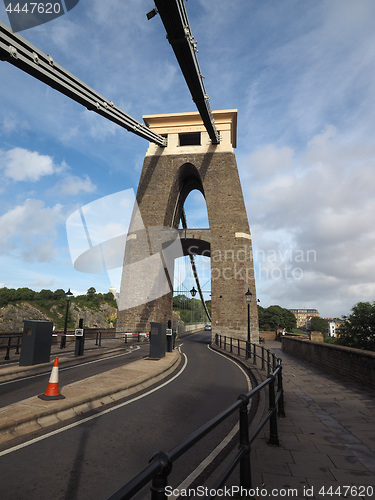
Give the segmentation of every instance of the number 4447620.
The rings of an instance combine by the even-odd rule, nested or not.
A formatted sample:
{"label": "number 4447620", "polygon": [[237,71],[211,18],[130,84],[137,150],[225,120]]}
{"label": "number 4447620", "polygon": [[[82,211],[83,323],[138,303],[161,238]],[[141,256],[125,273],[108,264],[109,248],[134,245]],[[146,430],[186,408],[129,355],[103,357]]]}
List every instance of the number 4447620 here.
{"label": "number 4447620", "polygon": [[350,497],[372,497],[374,493],[374,489],[373,486],[342,486],[332,487],[334,486],[326,487],[322,486],[319,491],[319,495],[324,496],[331,496]]}
{"label": "number 4447620", "polygon": [[22,3],[24,4],[17,3],[13,6],[10,2],[6,7],[6,11],[11,14],[16,13],[23,14],[21,13],[30,14],[59,14],[61,10],[61,4],[58,2],[50,3],[28,2]]}

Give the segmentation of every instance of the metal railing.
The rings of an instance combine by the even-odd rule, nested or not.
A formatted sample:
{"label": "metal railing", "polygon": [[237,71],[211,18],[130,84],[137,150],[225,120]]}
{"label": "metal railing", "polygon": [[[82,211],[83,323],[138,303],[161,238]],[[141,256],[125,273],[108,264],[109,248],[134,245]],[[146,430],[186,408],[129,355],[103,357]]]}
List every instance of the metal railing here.
{"label": "metal railing", "polygon": [[[131,498],[151,481],[151,500],[165,500],[169,474],[175,461],[235,412],[238,411],[239,433],[238,432],[239,447],[237,452],[210,490],[217,491],[222,487],[239,464],[240,476],[240,486],[248,489],[252,487],[250,446],[269,420],[269,444],[279,446],[277,416],[285,416],[283,396],[282,371],[281,359],[267,349],[258,345],[227,337],[215,335],[215,341],[216,346],[225,350],[227,346],[231,353],[235,344],[238,353],[248,359],[251,354],[255,365],[257,358],[262,360],[262,367],[267,369],[267,376],[264,381],[247,393],[239,395],[236,402],[201,427],[181,443],[168,452],[160,451],[154,453],[150,459],[150,464],[132,479],[108,498],[106,500],[125,500]],[[251,400],[268,386],[268,410],[256,427],[249,436],[249,412],[248,407]],[[258,348],[262,350],[258,355]],[[216,496],[208,496],[207,498],[213,498]],[[277,382],[277,391],[274,390]]]}
{"label": "metal railing", "polygon": [[[9,360],[10,358],[10,350],[15,347],[15,354],[19,354],[19,350],[21,346],[21,344],[22,334],[9,334],[8,336],[4,335],[1,336],[1,340],[6,338],[9,340],[8,341],[6,345],[0,345],[0,349],[6,349],[6,354],[4,358],[4,360]],[[12,343],[12,340],[16,340],[16,343]]]}
{"label": "metal railing", "polygon": [[236,338],[228,337],[216,334],[215,339],[215,344],[220,348],[232,354],[235,354],[239,356],[243,356],[255,365],[258,365],[258,359],[261,363],[261,369],[263,370],[267,367],[268,374],[276,369],[277,364],[280,359],[275,356],[269,349],[266,349],[264,345],[260,345]]}

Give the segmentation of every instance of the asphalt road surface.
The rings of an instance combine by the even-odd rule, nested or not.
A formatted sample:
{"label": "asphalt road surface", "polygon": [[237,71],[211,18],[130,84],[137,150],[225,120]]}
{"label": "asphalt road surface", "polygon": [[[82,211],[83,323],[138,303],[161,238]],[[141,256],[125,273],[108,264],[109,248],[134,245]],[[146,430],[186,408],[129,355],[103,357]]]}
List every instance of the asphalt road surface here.
{"label": "asphalt road surface", "polygon": [[[103,500],[120,487],[148,464],[149,457],[157,450],[168,451],[210,419],[236,401],[238,394],[248,391],[248,381],[243,371],[231,360],[209,349],[210,333],[201,333],[183,339],[181,350],[184,354],[184,363],[176,376],[171,377],[168,383],[163,382],[158,390],[147,390],[141,398],[137,396],[121,402],[110,411],[103,414],[95,414],[91,420],[84,419],[80,425],[67,429],[62,425],[56,434],[37,437],[33,443],[25,441],[26,446],[8,453],[0,452],[1,498],[5,500],[48,500],[53,499],[76,500]],[[175,463],[170,478],[170,486],[177,487],[203,461],[233,427],[238,415],[228,420]],[[137,498],[150,498],[148,486]]]}
{"label": "asphalt road surface", "polygon": [[[91,361],[85,361],[84,357],[73,366],[65,367],[59,366],[59,383],[61,387],[91,376],[116,368],[130,362],[135,361],[149,354],[149,343],[146,344],[135,344],[132,349],[114,354],[109,357],[96,359]],[[28,376],[16,380],[0,383],[0,408],[30,397],[36,396],[45,392],[51,372],[50,368],[47,373]]]}

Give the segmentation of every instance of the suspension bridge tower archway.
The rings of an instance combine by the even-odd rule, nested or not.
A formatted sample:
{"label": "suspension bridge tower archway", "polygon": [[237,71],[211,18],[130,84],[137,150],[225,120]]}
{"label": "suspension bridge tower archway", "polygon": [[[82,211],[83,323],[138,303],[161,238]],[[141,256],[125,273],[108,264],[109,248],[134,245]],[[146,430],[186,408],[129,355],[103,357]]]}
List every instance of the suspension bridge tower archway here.
{"label": "suspension bridge tower archway", "polygon": [[[211,257],[211,284],[212,334],[224,334],[243,339],[247,338],[248,319],[245,293],[249,287],[252,294],[250,309],[251,341],[259,341],[258,319],[251,237],[235,156],[233,150],[236,146],[237,110],[212,111],[221,140],[219,144],[213,144],[198,112],[143,116],[145,123],[152,131],[167,138],[168,147],[161,147],[150,142],[142,170],[136,198],[139,215],[146,230],[156,226],[177,230],[183,214],[183,205],[190,192],[195,189],[200,190],[206,200],[209,228],[201,229],[188,228],[179,230],[180,240],[184,254],[202,254]],[[129,260],[140,259],[146,254],[150,255],[150,239],[135,236],[127,244],[119,304],[118,329],[131,332],[148,331],[150,321],[166,323],[172,316],[172,290],[167,291],[160,297],[132,307],[125,307],[125,295],[135,293],[128,287],[137,283],[137,278],[130,279],[126,271]]]}

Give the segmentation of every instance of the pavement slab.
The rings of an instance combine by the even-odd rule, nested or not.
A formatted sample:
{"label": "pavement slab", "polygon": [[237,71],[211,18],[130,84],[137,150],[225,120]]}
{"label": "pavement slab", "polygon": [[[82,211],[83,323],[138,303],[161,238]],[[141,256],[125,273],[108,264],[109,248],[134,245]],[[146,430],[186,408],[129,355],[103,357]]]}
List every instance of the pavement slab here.
{"label": "pavement slab", "polygon": [[[375,391],[352,382],[346,383],[344,379],[333,376],[304,361],[282,352],[280,343],[267,341],[264,346],[282,358],[284,398],[286,417],[278,419],[278,428],[280,447],[269,447],[266,437],[256,439],[252,445],[251,455],[253,487],[264,487],[272,498],[288,498],[286,488],[295,487],[299,494],[293,498],[335,499],[344,497],[326,494],[328,488],[333,487],[333,491],[340,486],[371,486],[364,496],[358,496],[358,490],[353,489],[345,498],[375,498]],[[260,381],[266,377],[259,369],[255,373]]]}

